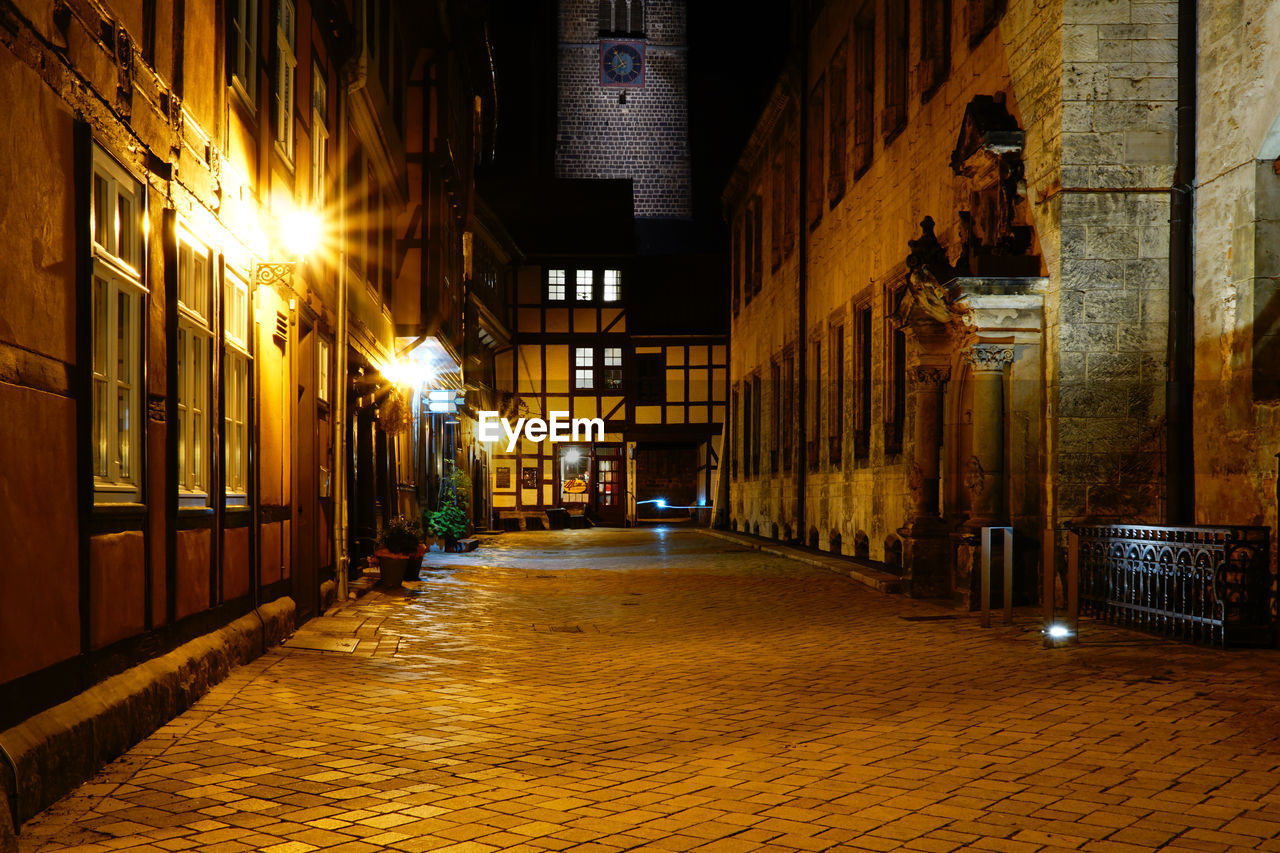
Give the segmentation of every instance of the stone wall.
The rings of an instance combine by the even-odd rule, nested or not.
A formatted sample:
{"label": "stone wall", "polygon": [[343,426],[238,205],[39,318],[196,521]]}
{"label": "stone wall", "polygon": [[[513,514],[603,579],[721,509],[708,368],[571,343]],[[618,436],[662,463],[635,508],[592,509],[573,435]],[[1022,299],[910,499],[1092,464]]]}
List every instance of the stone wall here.
{"label": "stone wall", "polygon": [[[560,0],[559,90],[556,156],[557,177],[601,179],[631,178],[634,183],[634,212],[637,217],[689,217],[691,213],[690,155],[688,137],[685,7],[683,0],[652,0],[646,3],[645,84],[642,88],[617,88],[600,86],[600,39],[598,25],[598,3],[593,0]],[[626,104],[618,103],[621,93],[626,92]]]}
{"label": "stone wall", "polygon": [[1275,165],[1280,153],[1280,67],[1280,6],[1257,0],[1206,0],[1200,3],[1195,264],[1195,392],[1196,518],[1199,523],[1276,525],[1276,453],[1280,451],[1280,400],[1274,379],[1280,374],[1276,283],[1280,278],[1280,179]]}
{"label": "stone wall", "polygon": [[[914,473],[911,440],[917,402],[914,390],[907,395],[902,453],[890,446],[892,298],[905,281],[907,244],[928,214],[952,263],[962,255],[960,211],[973,209],[972,187],[950,163],[967,107],[979,96],[1000,97],[1024,134],[1018,210],[1035,232],[1030,254],[1040,258],[1035,295],[1034,326],[1005,336],[1015,359],[1004,375],[1005,510],[1019,531],[1019,558],[1032,596],[1040,541],[1049,528],[1094,517],[1156,522],[1163,516],[1164,400],[1170,205],[1176,123],[1176,2],[1009,1],[990,34],[971,40],[963,4],[952,4],[950,74],[932,94],[921,91],[919,28],[911,28],[906,126],[898,133],[884,133],[885,81],[875,84],[872,163],[860,176],[849,165],[846,191],[832,202],[827,197],[828,157],[820,222],[801,230],[809,252],[804,346],[822,340],[822,364],[808,366],[809,392],[820,395],[817,467],[806,473],[804,523],[795,520],[795,474],[740,475],[730,487],[729,514],[741,531],[794,536],[826,548],[892,563],[900,557],[900,532],[909,520]],[[740,390],[754,377],[769,378],[771,361],[797,344],[796,288],[800,277],[794,257],[771,267],[772,165],[779,149],[800,147],[798,129],[776,135],[772,104],[765,112],[724,198],[736,230],[753,195],[763,199],[763,289],[740,307],[733,330],[732,379]],[[844,458],[836,465],[828,453],[831,328],[845,327],[845,383],[857,368],[850,331],[857,308],[871,307],[871,435],[866,459],[849,459],[855,407],[845,394]],[[942,517],[956,525],[972,515],[965,466],[973,456],[975,410],[965,340],[956,340],[945,388]],[[832,4],[822,11],[812,27],[807,87],[837,72],[833,58],[855,31],[853,4]],[[765,391],[762,418],[764,448],[779,420]],[[887,67],[884,25],[876,25],[876,76]],[[851,100],[844,162],[850,163],[855,130]],[[797,98],[796,85],[782,81],[774,99]],[[741,408],[732,432],[742,460]],[[964,573],[958,548],[956,580]]]}

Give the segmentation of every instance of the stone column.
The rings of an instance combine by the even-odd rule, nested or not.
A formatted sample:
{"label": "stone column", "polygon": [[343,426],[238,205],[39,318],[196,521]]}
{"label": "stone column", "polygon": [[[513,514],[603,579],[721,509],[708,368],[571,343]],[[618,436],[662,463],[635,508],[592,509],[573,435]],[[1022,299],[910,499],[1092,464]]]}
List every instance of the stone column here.
{"label": "stone column", "polygon": [[939,491],[940,465],[940,446],[943,400],[943,384],[949,379],[950,371],[946,366],[916,365],[910,371],[915,400],[912,451],[912,465],[909,476],[911,499],[910,527],[918,527],[922,521],[932,522],[940,519]]}
{"label": "stone column", "polygon": [[973,371],[973,453],[961,474],[971,497],[971,516],[965,525],[972,528],[1002,524],[1005,519],[1004,425],[1005,417],[1004,384],[1004,367],[1013,361],[1012,345],[978,343],[971,346],[968,355]]}

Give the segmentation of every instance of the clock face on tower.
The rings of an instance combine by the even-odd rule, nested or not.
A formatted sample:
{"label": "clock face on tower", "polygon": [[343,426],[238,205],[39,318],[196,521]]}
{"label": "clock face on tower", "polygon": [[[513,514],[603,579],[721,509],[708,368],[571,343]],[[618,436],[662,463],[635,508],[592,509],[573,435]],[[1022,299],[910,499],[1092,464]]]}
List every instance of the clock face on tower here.
{"label": "clock face on tower", "polygon": [[601,43],[601,57],[600,80],[602,86],[625,87],[642,87],[644,83],[644,42],[622,42],[610,41]]}

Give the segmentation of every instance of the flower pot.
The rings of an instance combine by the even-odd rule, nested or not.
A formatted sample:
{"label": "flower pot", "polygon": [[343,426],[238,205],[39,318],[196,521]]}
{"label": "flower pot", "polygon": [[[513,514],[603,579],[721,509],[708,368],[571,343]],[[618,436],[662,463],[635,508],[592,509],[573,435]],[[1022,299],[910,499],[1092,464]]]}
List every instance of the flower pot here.
{"label": "flower pot", "polygon": [[378,558],[381,572],[380,582],[382,586],[398,587],[402,585],[406,577],[415,581],[418,577],[418,569],[425,547],[420,545],[416,554],[396,554],[380,548],[374,555]]}

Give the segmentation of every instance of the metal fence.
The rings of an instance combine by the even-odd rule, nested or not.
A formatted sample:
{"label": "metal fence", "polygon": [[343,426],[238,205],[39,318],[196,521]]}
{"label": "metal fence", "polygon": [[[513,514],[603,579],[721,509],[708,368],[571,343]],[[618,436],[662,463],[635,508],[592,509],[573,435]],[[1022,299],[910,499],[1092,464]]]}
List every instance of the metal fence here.
{"label": "metal fence", "polygon": [[1078,565],[1082,612],[1117,624],[1190,641],[1216,645],[1269,643],[1272,638],[1274,585],[1270,574],[1268,527],[1216,526],[1176,527],[1125,525],[1100,525],[1072,528],[1078,539]]}

